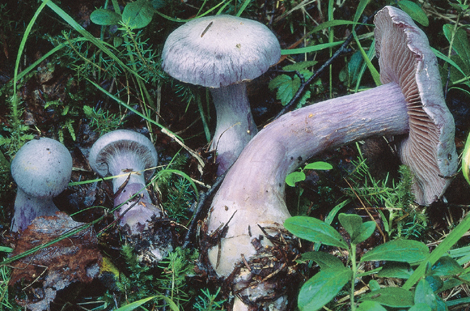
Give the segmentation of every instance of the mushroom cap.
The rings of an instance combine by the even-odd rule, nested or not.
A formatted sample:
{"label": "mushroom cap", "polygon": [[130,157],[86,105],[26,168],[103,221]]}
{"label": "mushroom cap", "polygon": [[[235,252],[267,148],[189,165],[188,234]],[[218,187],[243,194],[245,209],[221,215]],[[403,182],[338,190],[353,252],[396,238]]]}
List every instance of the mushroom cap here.
{"label": "mushroom cap", "polygon": [[[142,169],[150,168],[156,166],[158,162],[158,156],[154,146],[148,138],[141,134],[130,130],[115,130],[102,136],[95,142],[90,151],[89,158],[89,162],[92,169],[102,176],[106,176],[109,174],[113,174],[109,171],[110,167],[110,163],[112,163],[118,158],[125,161],[127,161],[121,157],[127,157],[128,163],[124,162],[123,165],[125,166],[135,159],[139,159]],[[153,174],[155,170],[149,170],[144,173],[146,179],[149,179]],[[124,167],[129,169],[137,170],[140,168],[132,167]]]}
{"label": "mushroom cap", "polygon": [[403,140],[399,146],[399,154],[402,162],[410,168],[416,177],[413,189],[417,202],[423,205],[429,205],[441,196],[450,183],[450,179],[445,177],[450,176],[456,172],[458,164],[458,158],[454,141],[455,127],[453,118],[445,103],[436,57],[430,47],[427,37],[406,13],[394,7],[387,6],[376,14],[374,21],[375,25],[376,51],[379,61],[381,73],[381,80],[384,84],[392,82],[399,84],[407,102],[410,132]]}
{"label": "mushroom cap", "polygon": [[280,45],[275,35],[264,25],[253,20],[227,15],[218,15],[194,19],[181,26],[171,33],[165,43],[162,54],[163,61],[162,66],[165,72],[176,79],[187,83],[216,88],[242,82],[256,78],[265,72],[280,59],[281,53]]}
{"label": "mushroom cap", "polygon": [[54,197],[61,193],[67,186],[70,180],[72,171],[72,158],[66,147],[58,141],[48,138],[42,138],[29,141],[18,151],[11,165],[11,172],[14,179],[18,186],[29,196],[41,198]]}

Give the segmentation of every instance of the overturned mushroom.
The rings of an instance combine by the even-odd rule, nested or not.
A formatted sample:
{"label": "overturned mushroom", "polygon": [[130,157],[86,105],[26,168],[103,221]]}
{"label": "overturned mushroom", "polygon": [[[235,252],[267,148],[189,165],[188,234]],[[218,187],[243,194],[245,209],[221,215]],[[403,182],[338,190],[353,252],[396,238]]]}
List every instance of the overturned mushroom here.
{"label": "overturned mushroom", "polygon": [[[115,215],[125,232],[129,234],[132,240],[139,239],[144,232],[149,230],[149,225],[153,219],[159,219],[164,216],[162,211],[152,203],[146,187],[146,182],[153,174],[158,160],[158,156],[155,148],[148,138],[141,134],[128,130],[116,130],[102,136],[95,142],[90,151],[89,160],[90,165],[100,176],[116,176],[113,180],[114,200],[114,207],[120,207],[116,210]],[[164,233],[158,237],[157,245],[150,245],[150,251],[156,260],[162,260],[170,248],[171,237]]]}
{"label": "overturned mushroom", "polygon": [[57,141],[49,138],[42,138],[28,141],[17,153],[11,164],[11,172],[14,179],[18,186],[15,204],[15,213],[12,220],[11,229],[13,232],[25,230],[37,216],[51,216],[59,211],[52,199],[63,191],[67,186],[70,180],[72,171],[72,158],[69,152],[64,145]]}
{"label": "overturned mushroom", "polygon": [[[257,239],[267,246],[272,245],[265,235],[274,233],[290,215],[285,204],[285,177],[307,159],[324,150],[372,136],[399,135],[399,148],[403,160],[415,174],[414,192],[418,203],[428,205],[441,196],[449,184],[449,180],[444,177],[456,172],[458,159],[455,151],[453,119],[445,104],[436,59],[429,46],[426,36],[405,13],[398,9],[387,6],[376,15],[376,48],[380,61],[382,82],[387,84],[359,93],[330,100],[294,111],[269,124],[255,136],[245,148],[225,178],[213,201],[208,223],[208,234],[212,236],[223,228],[221,243],[208,250],[208,258],[218,275],[232,280],[231,289],[235,297],[234,310],[249,310],[248,304],[268,309],[270,304],[276,308],[282,308],[284,299],[283,288],[274,289],[282,294],[276,296],[266,292],[270,281],[258,282],[249,268],[251,260],[259,254],[259,248],[254,247],[253,241]],[[259,226],[272,228],[263,232]],[[263,300],[258,296],[265,291]],[[245,264],[240,268],[242,257]],[[240,283],[251,285],[240,287]]]}
{"label": "overturned mushroom", "polygon": [[273,33],[265,26],[258,22],[243,18],[225,15],[220,15],[199,18],[188,22],[171,33],[165,43],[162,54],[162,67],[169,75],[181,81],[210,88],[217,114],[217,124],[211,148],[217,150],[219,167],[218,174],[225,172],[236,159],[244,147],[257,132],[256,126],[253,119],[246,91],[246,82],[258,77],[265,72],[280,59],[280,45]]}

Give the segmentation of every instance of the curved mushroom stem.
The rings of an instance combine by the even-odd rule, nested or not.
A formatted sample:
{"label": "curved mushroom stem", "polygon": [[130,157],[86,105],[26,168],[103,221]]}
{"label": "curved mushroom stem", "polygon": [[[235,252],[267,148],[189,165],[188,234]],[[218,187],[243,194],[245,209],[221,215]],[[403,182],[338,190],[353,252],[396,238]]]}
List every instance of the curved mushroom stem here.
{"label": "curved mushroom stem", "polygon": [[[309,158],[322,151],[340,146],[347,143],[374,136],[406,134],[408,130],[408,117],[405,99],[399,86],[394,82],[367,91],[322,102],[289,113],[268,125],[255,136],[245,148],[225,178],[212,203],[212,212],[209,218],[208,228],[209,234],[228,222],[228,229],[225,237],[221,239],[220,248],[212,247],[208,253],[209,260],[217,273],[221,276],[228,277],[232,272],[236,264],[240,262],[242,253],[247,260],[258,252],[251,243],[253,238],[265,235],[258,226],[281,224],[290,216],[285,203],[285,177]],[[263,238],[264,243],[269,244],[268,239]]]}
{"label": "curved mushroom stem", "polygon": [[[143,171],[145,167],[137,155],[130,152],[123,152],[108,162],[110,175],[123,175],[113,179],[113,190],[115,194],[114,203],[115,207],[122,205],[115,213],[117,217],[121,217],[120,222],[121,226],[129,225],[132,234],[142,233],[143,229],[146,227],[146,223],[154,216],[158,218],[162,216],[161,210],[156,207],[152,202],[146,189],[146,184]],[[127,174],[124,172],[131,169],[134,172]],[[133,199],[128,200],[137,193],[139,194]]]}
{"label": "curved mushroom stem", "polygon": [[11,232],[24,231],[32,222],[36,217],[45,216],[52,216],[56,214],[59,210],[54,203],[51,197],[42,197],[40,198],[27,195],[21,188],[17,188],[17,193],[14,207],[15,211],[12,221],[11,226]]}
{"label": "curved mushroom stem", "polygon": [[236,160],[246,145],[257,133],[257,127],[253,120],[246,89],[246,83],[241,83],[219,88],[210,88],[217,114],[217,124],[211,147],[212,150],[217,150],[218,169],[217,176],[223,174]]}

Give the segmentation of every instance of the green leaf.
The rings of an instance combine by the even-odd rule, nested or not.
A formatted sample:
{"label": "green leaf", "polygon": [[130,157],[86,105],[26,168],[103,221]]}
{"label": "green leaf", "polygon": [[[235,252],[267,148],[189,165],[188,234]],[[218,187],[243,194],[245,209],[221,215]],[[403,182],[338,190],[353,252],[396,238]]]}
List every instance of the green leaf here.
{"label": "green leaf", "polygon": [[351,57],[351,58],[347,65],[347,73],[349,81],[351,85],[355,83],[356,82],[360,72],[361,68],[364,63],[364,58],[361,53],[360,51],[356,51]]}
{"label": "green leaf", "polygon": [[164,7],[165,5],[166,7],[167,2],[164,0],[151,0],[150,2],[155,10],[157,10]]}
{"label": "green leaf", "polygon": [[358,21],[364,10],[366,6],[367,6],[370,1],[371,0],[361,0],[358,5],[357,7],[353,21],[356,22]]}
{"label": "green leaf", "polygon": [[378,290],[380,289],[380,285],[379,284],[376,280],[372,279],[374,280],[370,280],[368,285],[372,292],[373,291]]}
{"label": "green leaf", "polygon": [[333,166],[330,164],[325,162],[319,161],[311,163],[310,163],[306,165],[304,169],[321,170],[329,170],[333,169]]}
{"label": "green leaf", "polygon": [[332,269],[322,270],[304,284],[299,292],[298,301],[298,306],[301,310],[312,311],[321,309],[326,304],[334,298],[343,287],[352,277],[352,271],[348,269],[345,268],[341,269]]}
{"label": "green leaf", "polygon": [[148,25],[151,21],[155,10],[152,5],[146,0],[139,0],[134,2],[128,3],[125,7],[123,12],[122,17],[123,22],[131,28],[135,29],[139,29],[144,27]]}
{"label": "green leaf", "polygon": [[313,66],[318,62],[316,61],[304,61],[300,62],[297,62],[297,63],[285,66],[282,69],[285,71],[299,71]]}
{"label": "green leaf", "polygon": [[414,303],[414,298],[412,293],[408,291],[401,288],[395,287],[386,287],[388,288],[383,288],[366,294],[359,300],[364,301],[374,301],[379,303],[385,306],[397,308],[402,308],[411,307]]}
{"label": "green leaf", "polygon": [[276,95],[276,98],[281,101],[282,105],[286,105],[293,97],[299,88],[300,86],[300,80],[296,75],[293,80],[289,75],[282,74],[274,79],[269,83],[269,88],[272,90],[278,88]]}
{"label": "green leaf", "polygon": [[451,276],[463,273],[465,271],[464,270],[455,259],[454,259],[446,255],[442,257],[432,266],[430,275],[443,277],[446,276]]}
{"label": "green leaf", "polygon": [[470,228],[470,214],[466,214],[468,215],[460,222],[458,226],[453,229],[448,235],[439,245],[429,256],[426,261],[421,263],[409,279],[408,279],[402,287],[406,289],[410,289],[418,280],[422,278],[426,270],[426,265],[429,261],[429,263],[433,264],[446,253]]}
{"label": "green leaf", "polygon": [[364,302],[360,304],[358,308],[355,310],[360,311],[388,311],[377,302],[373,301],[364,301]]}
{"label": "green leaf", "polygon": [[317,263],[322,270],[330,269],[340,269],[345,268],[341,260],[335,256],[332,255],[328,253],[316,251],[314,252],[307,252],[303,254],[302,255],[300,259],[302,261],[312,260]]}
{"label": "green leaf", "polygon": [[436,297],[432,289],[428,283],[425,279],[421,279],[416,286],[414,300],[415,304],[425,304],[431,307],[431,309],[436,310],[437,308],[437,302]]}
{"label": "green leaf", "polygon": [[429,285],[433,290],[434,291],[440,290],[444,285],[444,283],[442,279],[440,277],[436,276],[426,276],[425,279]]}
{"label": "green leaf", "polygon": [[[464,71],[469,74],[470,68],[470,44],[465,30],[461,28],[458,28],[454,35],[452,46],[453,49],[464,63],[465,65]],[[452,34],[454,30],[454,25],[446,24],[443,27],[444,34],[449,42],[450,43],[452,39]]]}
{"label": "green leaf", "polygon": [[348,249],[348,246],[341,236],[334,228],[327,224],[322,221],[312,217],[302,216],[295,216],[287,219],[284,223],[284,227],[292,233],[298,237],[313,242],[318,242],[326,245],[335,246]]}
{"label": "green leaf", "polygon": [[441,59],[447,62],[460,72],[464,77],[465,75],[465,73],[460,66],[456,64],[453,60],[445,55],[441,52],[431,47],[431,49],[436,56],[436,57]]}
{"label": "green leaf", "polygon": [[0,246],[0,252],[4,252],[8,253],[13,252],[13,249],[9,247],[4,246]]}
{"label": "green leaf", "polygon": [[391,278],[398,278],[407,279],[412,275],[413,271],[408,263],[394,262],[387,262],[378,273],[377,275],[380,277]]}
{"label": "green leaf", "polygon": [[105,9],[98,9],[94,11],[93,11],[90,16],[90,20],[94,23],[101,26],[114,25],[118,24],[121,20],[121,16],[118,14],[112,11]]}
{"label": "green leaf", "polygon": [[341,224],[348,233],[352,239],[356,231],[360,229],[362,223],[362,219],[360,216],[353,214],[349,214],[341,213],[338,217],[338,219]]}
{"label": "green leaf", "polygon": [[426,14],[419,5],[411,1],[405,0],[403,0],[398,2],[399,7],[404,11],[414,20],[420,24],[426,27],[429,25],[429,21]]}
{"label": "green leaf", "polygon": [[394,240],[385,243],[376,247],[365,254],[361,257],[361,262],[366,261],[389,261],[406,262],[411,264],[420,262],[426,259],[429,254],[429,250],[425,244],[421,242],[410,240]]}
{"label": "green leaf", "polygon": [[293,49],[287,49],[281,50],[281,55],[286,55],[301,54],[315,52],[330,48],[336,46],[340,45],[344,43],[344,41],[339,41],[335,42],[327,43],[323,44],[319,44],[311,46],[301,48]]}
{"label": "green leaf", "polygon": [[302,172],[295,171],[287,175],[285,180],[287,185],[292,186],[290,187],[295,187],[295,184],[298,182],[304,181],[306,177],[304,173]]}
{"label": "green leaf", "polygon": [[357,230],[353,236],[351,243],[356,244],[356,245],[368,239],[374,232],[376,227],[376,223],[373,221],[370,221],[362,223],[358,231]]}
{"label": "green leaf", "polygon": [[409,309],[407,310],[410,311],[432,311],[431,307],[425,304],[421,303],[417,304],[416,304]]}

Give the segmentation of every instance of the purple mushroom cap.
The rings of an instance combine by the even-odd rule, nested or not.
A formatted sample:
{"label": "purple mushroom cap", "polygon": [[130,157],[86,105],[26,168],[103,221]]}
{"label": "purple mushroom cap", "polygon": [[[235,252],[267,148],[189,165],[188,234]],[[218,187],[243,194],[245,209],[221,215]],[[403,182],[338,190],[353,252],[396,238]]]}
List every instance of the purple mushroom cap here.
{"label": "purple mushroom cap", "polygon": [[211,146],[213,150],[217,150],[219,167],[218,174],[220,175],[230,167],[248,142],[257,132],[256,124],[254,123],[246,91],[246,82],[258,77],[265,72],[280,59],[281,53],[279,42],[273,33],[264,25],[258,22],[243,18],[226,15],[218,15],[194,19],[180,27],[170,34],[165,43],[162,54],[162,68],[171,76],[181,81],[210,88],[217,114],[217,124]]}
{"label": "purple mushroom cap", "polygon": [[61,193],[67,186],[70,180],[72,171],[72,158],[69,152],[64,145],[57,141],[49,138],[39,138],[41,139],[28,141],[18,152],[12,162],[11,167],[11,172],[14,179],[18,186],[17,197],[15,203],[15,213],[12,222],[11,231],[23,230],[31,223],[33,219],[39,216],[50,216],[55,214],[59,210],[51,199]]}
{"label": "purple mushroom cap", "polygon": [[[122,226],[128,225],[132,234],[141,232],[146,227],[146,223],[154,216],[161,217],[161,211],[153,205],[146,189],[146,180],[150,179],[158,162],[158,155],[154,146],[148,138],[143,135],[133,131],[127,130],[117,130],[108,133],[99,138],[94,144],[90,150],[89,161],[91,167],[101,176],[117,176],[113,180],[113,188],[116,195],[114,202],[115,207],[121,206],[116,212],[116,216],[121,218],[120,222]],[[140,192],[141,197],[137,198],[140,201],[136,204],[132,201],[128,201],[132,196]]]}

